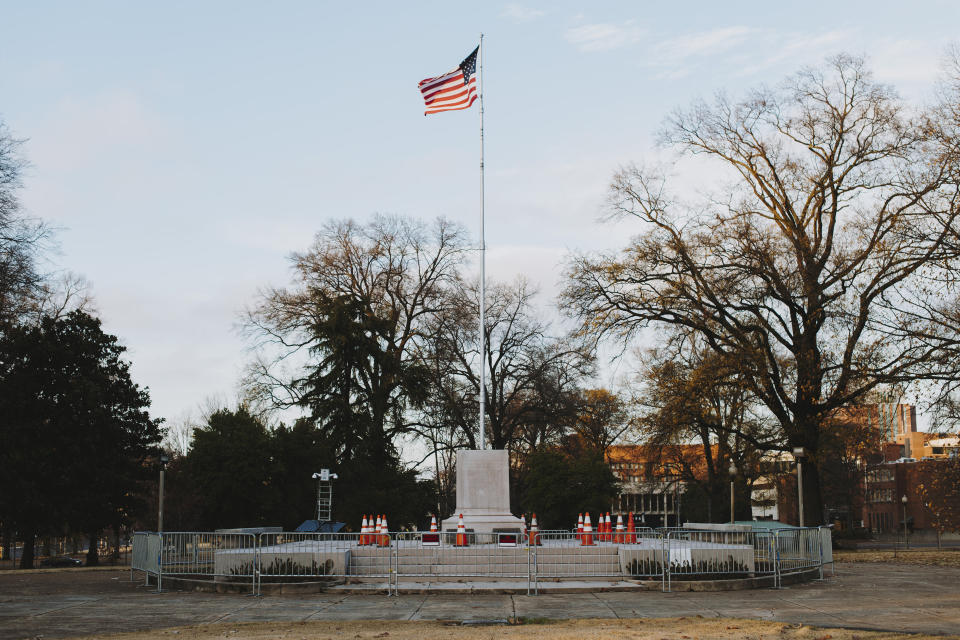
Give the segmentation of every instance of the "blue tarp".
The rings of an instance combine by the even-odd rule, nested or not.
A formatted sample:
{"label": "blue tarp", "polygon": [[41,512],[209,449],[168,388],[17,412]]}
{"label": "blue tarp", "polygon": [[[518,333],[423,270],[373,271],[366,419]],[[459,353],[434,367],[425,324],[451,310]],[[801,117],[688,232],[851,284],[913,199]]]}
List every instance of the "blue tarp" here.
{"label": "blue tarp", "polygon": [[753,520],[749,521],[738,521],[734,524],[741,525],[750,525],[756,530],[789,529],[794,529],[799,528],[794,525],[788,524],[773,520]]}
{"label": "blue tarp", "polygon": [[307,520],[295,529],[296,532],[319,533],[338,533],[346,524],[342,522],[321,522],[317,520]]}

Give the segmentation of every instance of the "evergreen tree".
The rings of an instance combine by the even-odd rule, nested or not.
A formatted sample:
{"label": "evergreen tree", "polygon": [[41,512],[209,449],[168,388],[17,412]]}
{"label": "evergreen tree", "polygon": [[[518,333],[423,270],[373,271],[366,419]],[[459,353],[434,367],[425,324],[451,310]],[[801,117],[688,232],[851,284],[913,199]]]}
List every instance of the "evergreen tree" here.
{"label": "evergreen tree", "polygon": [[[66,529],[87,533],[94,542],[103,528],[123,525],[138,507],[138,484],[147,478],[146,458],[154,453],[161,437],[160,420],[148,417],[149,393],[131,381],[129,363],[120,359],[125,349],[115,337],[103,332],[99,320],[79,310],[58,319],[44,318],[38,326],[9,328],[0,338],[0,437],[6,445],[0,450],[0,509],[5,525],[15,527],[26,544],[21,566],[33,566],[33,536],[43,533],[64,533]],[[87,564],[97,564],[96,545],[91,543]]]}

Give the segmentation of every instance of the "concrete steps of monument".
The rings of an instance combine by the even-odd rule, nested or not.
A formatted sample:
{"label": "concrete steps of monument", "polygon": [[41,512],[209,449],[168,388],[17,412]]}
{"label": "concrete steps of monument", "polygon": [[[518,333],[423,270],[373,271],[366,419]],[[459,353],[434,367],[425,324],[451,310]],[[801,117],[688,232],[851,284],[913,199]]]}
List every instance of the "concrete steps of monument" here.
{"label": "concrete steps of monument", "polygon": [[[350,575],[381,575],[390,571],[391,565],[402,575],[452,576],[463,575],[496,575],[526,576],[528,571],[530,559],[526,548],[500,548],[489,545],[461,548],[401,548],[394,559],[390,558],[389,550],[360,548],[351,552],[350,561]],[[591,547],[541,548],[537,549],[537,572],[541,575],[559,576],[590,575],[617,575],[621,572],[618,551],[615,546],[596,546]]]}

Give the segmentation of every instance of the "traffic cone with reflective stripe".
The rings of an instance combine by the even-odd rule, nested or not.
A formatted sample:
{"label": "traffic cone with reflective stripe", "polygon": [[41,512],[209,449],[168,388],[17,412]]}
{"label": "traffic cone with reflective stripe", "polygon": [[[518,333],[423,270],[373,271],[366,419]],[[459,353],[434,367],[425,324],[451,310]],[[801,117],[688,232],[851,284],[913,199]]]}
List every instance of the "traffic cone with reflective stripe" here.
{"label": "traffic cone with reflective stripe", "polygon": [[635,533],[634,516],[632,511],[628,513],[627,532],[627,542],[631,544],[636,543],[637,539]]}
{"label": "traffic cone with reflective stripe", "polygon": [[609,512],[607,512],[606,517],[606,533],[607,533],[606,537],[608,542],[613,542],[613,524],[611,516]]}
{"label": "traffic cone with reflective stripe", "polygon": [[539,536],[537,518],[535,513],[533,513],[531,522],[530,537],[529,544],[532,546],[537,546],[541,544]]}
{"label": "traffic cone with reflective stripe", "polygon": [[581,540],[581,546],[593,546],[593,531],[589,512],[586,512],[584,519],[584,525],[583,534]]}
{"label": "traffic cone with reflective stripe", "polygon": [[366,515],[363,515],[360,530],[360,534],[358,540],[358,546],[364,546],[366,543],[366,537],[368,525]]}
{"label": "traffic cone with reflective stripe", "polygon": [[583,529],[584,531],[583,522],[583,515],[582,513],[578,514],[577,531],[577,539],[582,545],[583,539]]}
{"label": "traffic cone with reflective stripe", "polygon": [[382,515],[380,534],[378,538],[378,542],[380,547],[390,547],[390,539],[389,532],[386,515]]}
{"label": "traffic cone with reflective stripe", "polygon": [[616,531],[614,542],[618,544],[621,544],[625,542],[624,535],[624,528],[622,514],[618,514],[617,520]]}
{"label": "traffic cone with reflective stripe", "polygon": [[432,533],[436,533],[437,531],[437,526],[436,515],[432,516],[431,517],[430,532]]}
{"label": "traffic cone with reflective stripe", "polygon": [[462,512],[459,516],[457,529],[456,540],[455,546],[460,547],[464,547],[468,546],[468,542],[464,524]]}
{"label": "traffic cone with reflective stripe", "polygon": [[604,515],[602,511],[599,517],[597,541],[600,542],[604,542],[607,540],[606,533],[607,529],[606,524],[606,520]]}

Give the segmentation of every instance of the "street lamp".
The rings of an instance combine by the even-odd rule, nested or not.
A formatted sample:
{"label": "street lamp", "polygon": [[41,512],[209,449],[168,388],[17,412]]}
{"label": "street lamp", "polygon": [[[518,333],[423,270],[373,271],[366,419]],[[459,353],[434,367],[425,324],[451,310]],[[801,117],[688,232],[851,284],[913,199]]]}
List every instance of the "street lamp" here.
{"label": "street lamp", "polygon": [[804,447],[795,447],[793,450],[797,465],[798,502],[799,524],[800,528],[804,526],[803,486],[802,475],[802,459],[806,454]]}
{"label": "street lamp", "polygon": [[164,453],[159,456],[160,467],[159,486],[158,524],[157,532],[162,534],[163,528],[164,498],[165,468],[170,458]]}
{"label": "street lamp", "polygon": [[904,542],[905,548],[909,548],[908,546],[907,533],[907,513],[906,511],[908,500],[907,496],[904,494],[901,499],[903,507],[903,528]]}
{"label": "street lamp", "polygon": [[730,477],[730,522],[732,525],[735,521],[734,512],[735,514],[734,505],[734,481],[737,470],[733,461],[731,460],[728,470]]}
{"label": "street lamp", "polygon": [[321,471],[313,473],[311,477],[317,480],[317,518],[318,522],[326,522],[331,520],[332,514],[332,481],[338,479],[338,475],[334,473],[330,473],[329,469],[321,469]]}

